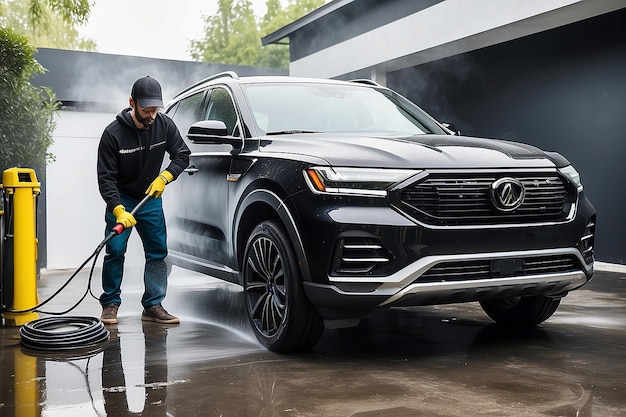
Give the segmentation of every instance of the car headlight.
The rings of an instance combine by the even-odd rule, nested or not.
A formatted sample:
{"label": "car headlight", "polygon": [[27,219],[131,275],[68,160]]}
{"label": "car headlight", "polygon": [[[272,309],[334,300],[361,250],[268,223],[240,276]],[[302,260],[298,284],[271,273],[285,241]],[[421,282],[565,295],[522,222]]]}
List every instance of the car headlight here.
{"label": "car headlight", "polygon": [[580,191],[583,189],[582,183],[581,182],[579,173],[575,170],[573,166],[569,165],[563,168],[559,168],[558,171],[571,183]]}
{"label": "car headlight", "polygon": [[307,183],[314,193],[373,196],[385,197],[390,186],[420,172],[416,170],[380,169],[366,168],[332,167],[311,167],[304,172]]}

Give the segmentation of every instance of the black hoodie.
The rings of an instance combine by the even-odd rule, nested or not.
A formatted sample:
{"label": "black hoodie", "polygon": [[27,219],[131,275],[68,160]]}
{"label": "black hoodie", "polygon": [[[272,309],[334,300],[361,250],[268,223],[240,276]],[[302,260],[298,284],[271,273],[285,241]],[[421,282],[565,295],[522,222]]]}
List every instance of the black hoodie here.
{"label": "black hoodie", "polygon": [[170,163],[166,168],[172,175],[175,180],[188,165],[190,152],[173,121],[167,115],[157,113],[154,123],[146,129],[140,129],[136,127],[130,113],[131,108],[127,108],[118,114],[115,120],[105,128],[100,141],[98,151],[97,169],[99,189],[109,211],[121,203],[120,192],[139,201],[145,196],[145,192],[153,180],[160,174],[166,151],[169,155]]}

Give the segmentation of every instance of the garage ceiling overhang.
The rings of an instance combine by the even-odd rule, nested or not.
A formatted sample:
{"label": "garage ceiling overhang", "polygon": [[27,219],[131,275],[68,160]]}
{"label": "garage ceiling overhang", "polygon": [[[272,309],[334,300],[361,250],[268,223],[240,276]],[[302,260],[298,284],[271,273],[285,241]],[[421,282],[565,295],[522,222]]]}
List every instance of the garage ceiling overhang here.
{"label": "garage ceiling overhang", "polygon": [[[375,29],[317,51],[290,63],[290,75],[335,78],[367,70],[379,72],[390,72],[505,42],[555,28],[626,7],[626,0],[446,0]],[[299,20],[265,37],[263,43],[278,43],[305,26],[330,13],[341,13],[341,7],[359,0],[344,0],[332,2]]]}

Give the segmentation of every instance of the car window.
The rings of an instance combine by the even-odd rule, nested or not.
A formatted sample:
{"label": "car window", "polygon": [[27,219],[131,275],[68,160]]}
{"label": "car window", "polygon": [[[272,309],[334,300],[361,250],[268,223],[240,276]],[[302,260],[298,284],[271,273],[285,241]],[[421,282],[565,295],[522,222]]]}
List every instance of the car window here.
{"label": "car window", "polygon": [[238,134],[238,119],[234,104],[230,94],[228,90],[222,87],[218,87],[211,90],[208,102],[206,120],[219,120],[224,122],[226,126],[228,135],[235,136]]}
{"label": "car window", "polygon": [[433,131],[420,114],[417,107],[409,108],[384,92],[371,87],[327,84],[295,84],[285,85],[268,83],[266,84],[245,86],[245,91],[258,127],[267,133],[287,131],[346,132],[362,131],[409,135],[429,133]]}
{"label": "car window", "polygon": [[176,106],[171,108],[167,113],[173,120],[177,126],[182,136],[186,137],[189,127],[194,123],[202,119],[202,103],[205,93],[206,92],[200,92],[183,99]]}

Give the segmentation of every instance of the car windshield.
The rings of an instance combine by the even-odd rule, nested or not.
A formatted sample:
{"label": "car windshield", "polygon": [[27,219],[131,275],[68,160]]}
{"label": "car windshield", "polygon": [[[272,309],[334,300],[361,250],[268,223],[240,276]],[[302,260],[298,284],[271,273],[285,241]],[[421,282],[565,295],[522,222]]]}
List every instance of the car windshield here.
{"label": "car windshield", "polygon": [[267,134],[310,132],[357,132],[381,135],[401,135],[406,136],[430,133],[444,133],[437,125],[416,106],[404,98],[385,89],[379,89],[364,85],[340,85],[321,83],[308,83],[290,84],[266,83],[247,85],[243,87],[258,127]]}

